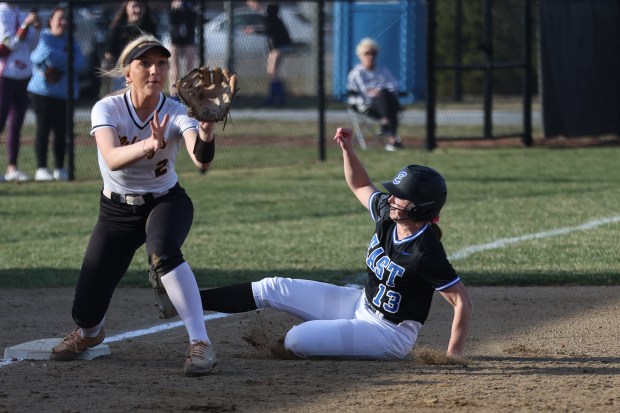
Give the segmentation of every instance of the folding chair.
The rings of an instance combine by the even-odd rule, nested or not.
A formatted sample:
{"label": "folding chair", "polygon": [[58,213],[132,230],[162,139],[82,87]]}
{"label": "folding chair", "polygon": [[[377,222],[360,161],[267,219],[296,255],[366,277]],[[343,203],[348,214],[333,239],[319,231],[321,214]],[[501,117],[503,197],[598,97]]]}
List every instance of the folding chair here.
{"label": "folding chair", "polygon": [[382,128],[377,119],[370,116],[370,115],[360,112],[355,105],[348,105],[347,109],[352,128],[359,145],[361,149],[366,150],[368,147],[365,137],[368,137],[371,142],[370,146],[373,146],[378,143],[385,147],[385,138],[382,134]]}
{"label": "folding chair", "polygon": [[[365,150],[370,146],[378,144],[385,147],[387,143],[386,137],[382,132],[382,127],[379,121],[379,119],[366,112],[361,112],[356,105],[349,103],[347,109],[351,125],[361,149]],[[402,104],[398,113],[401,118],[403,111]],[[353,95],[357,92],[348,91],[348,95]],[[396,137],[397,141],[400,142],[400,138],[397,134]],[[366,139],[367,139],[371,142],[367,143]]]}

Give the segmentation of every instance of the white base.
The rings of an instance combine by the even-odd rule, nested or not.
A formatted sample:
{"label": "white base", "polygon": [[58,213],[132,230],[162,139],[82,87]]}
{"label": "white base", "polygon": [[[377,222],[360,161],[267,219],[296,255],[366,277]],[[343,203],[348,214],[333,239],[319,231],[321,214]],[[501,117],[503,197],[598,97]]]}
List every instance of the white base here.
{"label": "white base", "polygon": [[[5,348],[4,359],[8,359],[13,358],[31,360],[49,360],[52,348],[59,342],[60,338],[49,338],[36,340]],[[102,344],[97,345],[97,346],[90,348],[79,354],[76,358],[78,360],[91,360],[101,356],[110,355],[111,353],[109,346]]]}

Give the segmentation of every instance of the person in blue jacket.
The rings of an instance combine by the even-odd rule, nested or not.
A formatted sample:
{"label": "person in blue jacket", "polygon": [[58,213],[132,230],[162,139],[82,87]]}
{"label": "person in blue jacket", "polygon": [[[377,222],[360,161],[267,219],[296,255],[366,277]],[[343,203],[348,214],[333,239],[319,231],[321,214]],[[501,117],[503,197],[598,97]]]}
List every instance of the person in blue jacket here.
{"label": "person in blue jacket", "polygon": [[[65,116],[66,104],[68,97],[68,80],[67,23],[64,7],[55,7],[51,13],[47,28],[43,30],[36,48],[32,52],[30,57],[33,65],[33,73],[27,89],[30,94],[32,106],[36,116],[35,151],[37,166],[35,177],[36,181],[69,180],[69,174],[64,166],[66,134]],[[77,42],[73,42],[73,99],[77,99],[79,95],[78,75],[85,67],[85,60]],[[53,174],[48,168],[47,161],[49,137],[52,130],[54,131],[54,149],[55,167]]]}

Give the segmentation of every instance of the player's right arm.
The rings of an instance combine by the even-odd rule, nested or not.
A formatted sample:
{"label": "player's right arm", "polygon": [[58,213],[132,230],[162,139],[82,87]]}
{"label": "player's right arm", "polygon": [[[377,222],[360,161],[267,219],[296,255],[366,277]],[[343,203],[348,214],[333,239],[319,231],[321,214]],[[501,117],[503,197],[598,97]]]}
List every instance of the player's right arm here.
{"label": "player's right arm", "polygon": [[139,160],[156,152],[163,144],[165,127],[170,117],[166,114],[160,123],[157,112],[155,112],[154,118],[150,122],[152,135],[148,138],[136,142],[130,145],[122,145],[115,129],[111,127],[105,127],[97,128],[94,133],[97,145],[100,152],[109,169],[113,171],[124,169]]}
{"label": "player's right arm", "polygon": [[369,208],[369,200],[372,194],[378,191],[370,179],[360,160],[353,149],[352,137],[353,135],[351,129],[345,128],[338,128],[333,139],[341,146],[343,157],[343,163],[345,179],[350,189],[364,207]]}

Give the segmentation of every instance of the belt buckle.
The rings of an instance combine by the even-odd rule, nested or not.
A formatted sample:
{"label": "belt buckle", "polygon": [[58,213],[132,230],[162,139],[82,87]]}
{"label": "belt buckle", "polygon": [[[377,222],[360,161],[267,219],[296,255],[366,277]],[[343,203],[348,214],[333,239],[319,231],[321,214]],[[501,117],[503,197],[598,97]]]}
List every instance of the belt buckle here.
{"label": "belt buckle", "polygon": [[125,203],[132,206],[140,206],[145,204],[144,197],[141,195],[132,195],[128,194],[124,196]]}
{"label": "belt buckle", "polygon": [[376,316],[381,319],[384,319],[384,314],[382,313],[378,310],[373,307],[366,297],[365,302],[365,303],[368,309]]}

